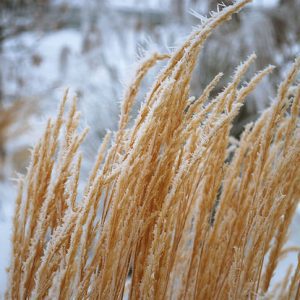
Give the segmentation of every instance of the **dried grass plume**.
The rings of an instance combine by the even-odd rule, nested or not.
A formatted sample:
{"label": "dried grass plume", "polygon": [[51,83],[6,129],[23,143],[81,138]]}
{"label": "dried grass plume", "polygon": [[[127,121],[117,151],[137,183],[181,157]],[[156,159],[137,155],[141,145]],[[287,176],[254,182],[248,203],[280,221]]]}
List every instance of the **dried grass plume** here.
{"label": "dried grass plume", "polygon": [[[44,134],[33,150],[31,162],[26,176],[20,179],[14,221],[12,258],[9,273],[9,282],[6,299],[122,299],[125,294],[131,299],[256,299],[261,298],[299,299],[300,271],[299,263],[282,284],[272,290],[270,283],[279,261],[283,254],[289,227],[299,201],[300,185],[300,151],[299,127],[300,85],[290,96],[289,89],[295,82],[300,66],[300,57],[296,60],[286,78],[279,87],[276,99],[254,124],[249,124],[238,141],[230,137],[231,124],[248,95],[273,68],[269,66],[254,75],[250,82],[242,84],[243,77],[256,57],[252,54],[236,69],[227,86],[215,97],[210,96],[222,73],[216,76],[197,99],[189,97],[191,75],[203,44],[213,30],[250,1],[241,0],[206,19],[171,56],[155,54],[142,62],[132,83],[125,94],[119,124],[119,129],[112,137],[109,132],[103,141],[83,193],[77,192],[82,158],[78,150],[88,131],[78,132],[79,114],[74,100],[66,112],[67,92],[60,106],[56,119],[48,121]],[[130,115],[141,81],[151,67],[160,59],[168,59],[168,63],[154,82],[132,126],[128,125]]]}

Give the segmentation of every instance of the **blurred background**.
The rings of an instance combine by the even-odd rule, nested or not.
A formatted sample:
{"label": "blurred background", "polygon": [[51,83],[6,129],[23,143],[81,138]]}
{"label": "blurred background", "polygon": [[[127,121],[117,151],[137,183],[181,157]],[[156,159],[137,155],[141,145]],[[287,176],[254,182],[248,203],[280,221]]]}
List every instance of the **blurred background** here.
{"label": "blurred background", "polygon": [[[83,148],[84,156],[83,174],[88,172],[101,139],[107,129],[116,129],[122,95],[138,60],[148,52],[158,51],[165,53],[171,52],[187,36],[194,26],[200,23],[198,14],[208,16],[211,10],[216,10],[218,0],[106,0],[0,0],[0,254],[0,292],[3,292],[6,280],[5,269],[9,262],[9,242],[15,190],[13,179],[17,173],[25,173],[30,153],[28,149],[36,141],[44,127],[44,122],[49,115],[53,115],[65,89],[69,87],[72,95],[78,95],[79,108],[82,112],[82,127],[89,126],[91,131]],[[236,122],[232,133],[237,137],[246,123],[255,119],[261,110],[265,108],[276,94],[277,85],[283,77],[296,55],[300,54],[300,0],[257,0],[216,31],[207,42],[199,58],[192,83],[192,94],[197,96],[218,72],[223,71],[225,75],[216,90],[220,90],[229,79],[235,67],[250,54],[255,52],[258,58],[252,72],[256,71],[269,64],[273,64],[277,67],[273,74],[262,82],[248,100]],[[149,73],[143,83],[138,102],[142,100],[162,64]],[[300,244],[296,231],[300,225],[299,214],[292,229],[291,245]],[[231,4],[232,0],[225,0],[224,4]],[[294,257],[288,257],[287,261],[293,261]]]}

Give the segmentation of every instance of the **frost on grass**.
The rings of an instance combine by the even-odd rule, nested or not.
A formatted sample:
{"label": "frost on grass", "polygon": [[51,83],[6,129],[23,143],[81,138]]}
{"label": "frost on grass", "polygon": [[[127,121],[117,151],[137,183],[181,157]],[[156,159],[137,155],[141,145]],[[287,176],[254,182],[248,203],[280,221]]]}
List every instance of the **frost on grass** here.
{"label": "frost on grass", "polygon": [[[189,98],[189,83],[202,45],[214,29],[250,1],[244,0],[222,10],[203,22],[202,26],[193,32],[180,48],[171,55],[156,54],[143,61],[125,95],[118,129],[109,147],[110,133],[105,137],[82,196],[77,192],[81,161],[79,147],[88,131],[78,132],[78,116],[75,100],[66,114],[67,93],[62,102],[56,120],[50,120],[40,141],[34,148],[28,174],[21,180],[14,221],[13,246],[7,293],[7,299],[121,299],[125,293],[130,299],[247,299],[254,296],[295,298],[299,296],[299,265],[274,289],[270,288],[271,279],[283,254],[288,230],[299,200],[299,154],[300,146],[298,122],[300,90],[299,84],[291,97],[289,91],[299,71],[300,59],[296,60],[286,78],[279,87],[277,98],[272,105],[254,124],[247,126],[241,138],[231,147],[230,128],[245,99],[263,77],[273,71],[271,66],[259,72],[246,84],[242,84],[243,77],[255,59],[255,55],[251,56],[237,68],[229,84],[215,98],[209,96],[222,74],[217,75],[198,98]],[[154,82],[132,126],[128,126],[129,116],[141,82],[150,67],[162,59],[169,59],[168,63]]]}

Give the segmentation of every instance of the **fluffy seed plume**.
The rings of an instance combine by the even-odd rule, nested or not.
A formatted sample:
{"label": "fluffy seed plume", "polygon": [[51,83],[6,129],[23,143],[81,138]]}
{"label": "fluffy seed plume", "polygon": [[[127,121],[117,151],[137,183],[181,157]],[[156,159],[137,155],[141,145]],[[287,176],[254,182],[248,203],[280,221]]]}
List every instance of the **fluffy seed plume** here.
{"label": "fluffy seed plume", "polygon": [[[261,80],[273,70],[272,65],[257,73],[248,83],[243,85],[243,77],[255,59],[253,54],[235,70],[231,80],[219,95],[211,97],[212,91],[223,74],[217,74],[199,97],[191,98],[189,94],[191,76],[203,44],[213,30],[250,1],[243,0],[225,8],[204,21],[201,26],[190,35],[184,44],[169,56],[156,54],[143,61],[125,95],[118,130],[110,144],[111,134],[104,138],[83,193],[77,192],[82,158],[78,150],[88,131],[78,132],[79,113],[73,100],[67,113],[67,92],[62,102],[55,120],[49,120],[43,135],[33,150],[27,175],[19,181],[19,192],[17,197],[12,240],[12,255],[6,299],[122,299],[125,295],[131,299],[245,299],[280,295],[285,299],[296,299],[299,295],[300,262],[286,278],[287,284],[283,284],[275,291],[271,289],[271,281],[284,249],[289,227],[299,201],[300,188],[300,151],[299,126],[300,86],[290,95],[289,91],[299,71],[300,59],[296,60],[286,78],[279,87],[277,98],[255,123],[247,126],[238,141],[229,137],[232,124],[246,98]],[[128,125],[131,110],[141,82],[149,69],[160,59],[168,59],[168,63],[154,82],[132,126]]]}

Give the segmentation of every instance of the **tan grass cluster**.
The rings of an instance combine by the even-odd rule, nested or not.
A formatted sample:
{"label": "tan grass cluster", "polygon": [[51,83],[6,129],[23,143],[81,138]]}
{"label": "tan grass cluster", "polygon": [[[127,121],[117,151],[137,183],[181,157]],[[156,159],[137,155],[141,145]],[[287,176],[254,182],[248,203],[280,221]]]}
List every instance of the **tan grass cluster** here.
{"label": "tan grass cluster", "polygon": [[[289,97],[289,89],[296,79],[300,66],[300,59],[296,60],[286,78],[279,87],[276,101],[261,116],[256,123],[248,125],[239,141],[230,137],[231,124],[246,97],[273,67],[268,67],[255,75],[250,82],[241,85],[242,78],[256,57],[251,56],[236,69],[231,81],[217,97],[211,99],[210,94],[222,75],[218,73],[197,100],[189,97],[189,83],[200,49],[212,30],[250,1],[242,0],[213,15],[191,34],[184,44],[172,56],[155,54],[142,63],[124,98],[118,130],[110,147],[110,133],[104,139],[82,195],[78,191],[81,158],[79,147],[88,131],[78,132],[79,114],[74,100],[67,114],[65,110],[67,93],[63,100],[56,120],[49,120],[43,136],[32,152],[32,160],[25,178],[20,179],[14,222],[12,260],[9,272],[9,283],[6,299],[122,299],[126,293],[130,299],[252,299],[263,298],[299,299],[300,259],[297,268],[287,275],[285,281],[274,289],[270,289],[270,283],[279,260],[285,252],[284,245],[292,218],[299,200],[300,188],[300,140],[297,126],[300,102],[300,85],[293,96]],[[140,83],[150,67],[160,60],[169,58],[169,62],[155,81],[133,125],[128,127],[130,112],[136,97]]]}
{"label": "tan grass cluster", "polygon": [[[23,100],[16,100],[13,104],[7,107],[2,107],[0,102],[0,181],[4,175],[4,165],[6,157],[6,143],[10,140],[12,140],[21,135],[29,128],[28,120],[30,116],[34,111],[31,105],[27,102]],[[18,126],[18,120],[22,118],[22,126]]]}

